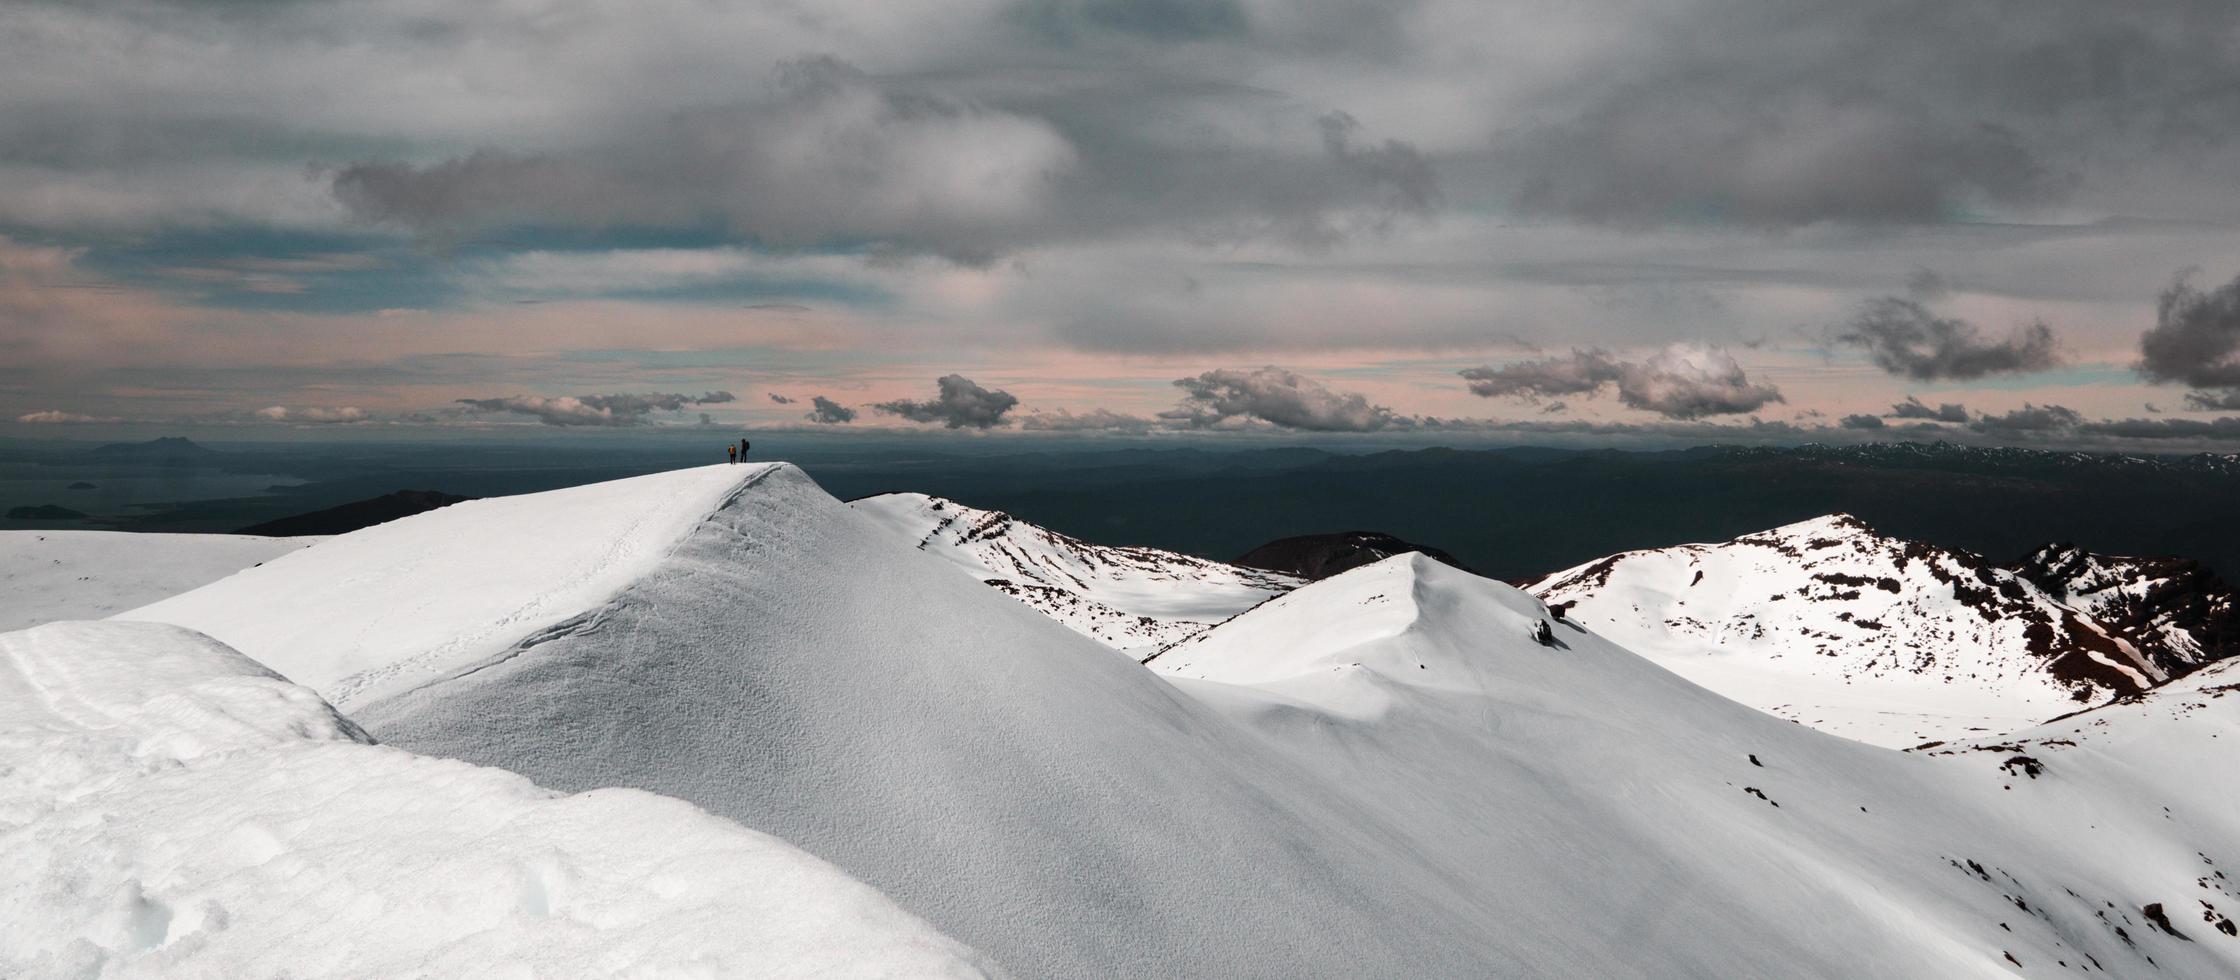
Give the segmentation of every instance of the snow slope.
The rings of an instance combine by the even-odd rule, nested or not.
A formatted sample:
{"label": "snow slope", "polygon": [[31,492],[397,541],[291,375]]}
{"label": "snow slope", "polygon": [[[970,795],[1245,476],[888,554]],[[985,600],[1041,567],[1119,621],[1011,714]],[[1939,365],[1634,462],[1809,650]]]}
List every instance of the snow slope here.
{"label": "snow slope", "polygon": [[100,618],[199,587],[249,567],[310,546],[323,539],[204,534],[163,534],[99,531],[0,531],[0,631],[9,631],[60,620]]}
{"label": "snow slope", "polygon": [[[733,484],[637,577],[570,619],[361,703],[351,715],[387,745],[511,769],[562,790],[624,785],[676,796],[809,849],[1024,976],[1545,977],[2000,977],[2068,972],[2219,978],[2240,972],[2240,943],[2114,930],[2197,878],[2203,858],[2235,860],[2231,817],[2170,820],[2149,785],[2124,784],[2089,811],[2051,812],[1989,763],[1898,753],[1797,726],[1708,692],[1575,625],[1557,626],[1552,647],[1528,638],[1544,608],[1520,591],[1414,557],[1396,558],[1304,587],[1232,618],[1140,666],[975,581],[782,466],[722,475]],[[380,594],[468,581],[435,560],[355,568],[360,588]],[[397,554],[479,553],[488,542],[469,526],[397,543]],[[238,617],[292,615],[291,581],[275,580]],[[496,500],[510,525],[563,506],[552,494]],[[185,596],[225,639],[225,602]],[[395,614],[370,605],[348,628],[380,633]],[[666,475],[697,487],[704,470]]]}
{"label": "snow slope", "polygon": [[[1556,624],[1551,647],[1528,638],[1546,608],[1520,591],[1410,555],[1357,570],[1277,599],[1161,654],[1149,664],[1350,788],[1369,818],[1390,818],[1454,875],[1491,879],[1480,908],[1506,935],[1535,937],[1558,949],[1528,972],[1551,976],[2227,976],[2240,969],[2240,940],[2212,924],[2183,939],[2145,926],[2151,906],[2198,915],[2197,897],[2231,906],[2216,870],[2240,858],[2240,800],[2232,742],[2204,737],[2240,721],[2240,697],[2211,728],[2154,730],[2129,758],[2082,761],[2034,781],[2001,765],[2010,755],[1926,758],[1828,736],[1731,703],[1654,667],[1575,624]],[[2110,723],[2110,739],[2143,733]]]}
{"label": "snow slope", "polygon": [[9,864],[0,889],[0,975],[27,977],[175,977],[558,976],[976,977],[990,975],[985,963],[838,871],[780,841],[722,822],[681,803],[623,789],[557,797],[514,775],[375,746],[317,697],[198,633],[158,624],[68,622],[0,635],[0,849]]}
{"label": "snow slope", "polygon": [[977,579],[1044,612],[1072,629],[1140,658],[1303,583],[1302,579],[1276,572],[1247,568],[1156,549],[1097,545],[1026,523],[1002,512],[976,509],[942,498],[914,493],[890,493],[854,500],[849,505],[920,549],[949,561]]}
{"label": "snow slope", "polygon": [[347,534],[185,594],[124,613],[119,618],[173,623],[210,633],[347,709],[497,656],[528,636],[594,608],[658,565],[671,548],[746,481],[769,470],[763,466],[718,465],[535,494],[536,506],[520,506],[518,498],[472,500]]}
{"label": "snow slope", "polygon": [[1891,747],[2012,730],[2166,680],[2166,670],[2111,629],[2065,605],[2030,581],[1970,554],[1884,537],[1848,515],[1831,515],[1719,543],[1627,552],[1551,575],[1528,587],[1543,600],[1569,605],[1569,615],[1597,632],[1714,691],[1823,730]]}

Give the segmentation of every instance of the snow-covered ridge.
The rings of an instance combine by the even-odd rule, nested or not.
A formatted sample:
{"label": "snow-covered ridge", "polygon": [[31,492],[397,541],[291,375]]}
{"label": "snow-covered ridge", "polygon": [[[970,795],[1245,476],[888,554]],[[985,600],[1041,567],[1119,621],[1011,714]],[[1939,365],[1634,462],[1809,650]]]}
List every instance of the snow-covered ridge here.
{"label": "snow-covered ridge", "polygon": [[1116,648],[1143,656],[1300,585],[1302,580],[1282,573],[1246,568],[1159,549],[1097,545],[1024,522],[1002,512],[969,507],[944,498],[915,493],[890,493],[854,500],[850,505],[921,550],[945,559],[981,581],[1024,602],[1073,629]]}
{"label": "snow-covered ridge", "polygon": [[203,635],[161,624],[68,622],[0,635],[0,848],[9,866],[0,883],[0,975],[15,977],[170,977],[562,976],[981,977],[995,973],[985,962],[835,869],[781,842],[652,794],[621,790],[557,797],[512,774],[375,746],[315,695]]}
{"label": "snow-covered ridge", "polygon": [[[1510,587],[1405,556],[1346,573],[1257,606],[1142,666],[1002,595],[780,465],[765,477],[739,477],[635,578],[566,619],[349,712],[384,745],[508,769],[564,791],[626,786],[676,796],[827,858],[937,927],[1028,976],[1799,977],[1889,978],[2085,974],[2228,977],[2240,968],[2240,942],[2193,925],[2186,940],[2141,925],[2147,908],[2190,910],[2197,883],[2240,835],[2223,741],[2195,745],[2192,769],[2078,763],[2057,778],[2015,777],[1993,755],[1908,755],[1821,734],[1715,695],[1576,623],[1552,623],[1540,602]],[[353,568],[360,590],[411,593],[417,580],[470,581],[442,556],[487,545],[467,527],[428,525],[416,541],[392,541],[395,562]],[[210,613],[216,625],[292,611],[294,584],[283,579]],[[540,494],[503,501],[512,525],[564,518],[579,504]],[[352,628],[376,633],[419,610],[353,612]],[[480,628],[486,609],[465,607],[461,629]]]}
{"label": "snow-covered ridge", "polygon": [[654,568],[687,533],[728,500],[785,464],[716,465],[527,495],[468,501],[339,536],[187,593],[121,614],[121,619],[167,622],[209,632],[347,710],[508,653],[518,642],[590,611]]}
{"label": "snow-covered ridge", "polygon": [[1572,617],[1690,679],[1754,706],[1837,733],[1894,746],[2022,727],[2061,713],[2148,688],[2170,677],[2168,666],[2024,577],[1965,552],[1882,536],[1850,515],[1830,515],[1718,543],[1626,552],[1548,576],[1528,588],[1551,603],[1568,605]]}

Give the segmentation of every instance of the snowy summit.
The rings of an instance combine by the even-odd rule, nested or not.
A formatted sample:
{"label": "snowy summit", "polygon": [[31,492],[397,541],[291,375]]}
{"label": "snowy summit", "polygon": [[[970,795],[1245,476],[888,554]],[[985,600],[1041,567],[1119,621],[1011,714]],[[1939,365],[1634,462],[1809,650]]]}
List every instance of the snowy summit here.
{"label": "snowy summit", "polygon": [[[1860,977],[2005,976],[2015,970],[2207,978],[2240,972],[2223,865],[2240,858],[2240,779],[2218,761],[2240,719],[2222,663],[2164,684],[2152,655],[2070,673],[2061,661],[2108,650],[2033,646],[2032,630],[2091,634],[2085,612],[1957,555],[1888,540],[1840,517],[1671,553],[1634,553],[1554,578],[1570,608],[1414,553],[1306,583],[1141,549],[1104,549],[934,497],[895,496],[842,504],[789,464],[705,467],[539,494],[468,501],[313,544],[105,622],[57,622],[0,636],[0,843],[22,871],[0,882],[0,974],[35,976],[271,975],[1240,976]],[[1848,670],[1862,704],[1913,705],[1913,716],[2026,721],[1904,753],[1795,723],[1721,693],[1839,689]],[[1897,630],[1921,645],[1967,628],[1936,664],[1983,675],[1950,687],[1859,638]],[[1075,611],[1092,602],[1180,636],[1134,660],[1147,633],[1104,633]],[[1735,661],[1724,678],[1686,659]]]}

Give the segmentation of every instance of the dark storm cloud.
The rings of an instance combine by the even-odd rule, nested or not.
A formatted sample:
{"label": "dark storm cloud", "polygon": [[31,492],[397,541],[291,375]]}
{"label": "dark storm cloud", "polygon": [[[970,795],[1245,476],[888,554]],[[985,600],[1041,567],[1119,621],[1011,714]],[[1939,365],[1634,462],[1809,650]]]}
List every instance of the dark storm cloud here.
{"label": "dark storm cloud", "polygon": [[1972,379],[1998,374],[2021,373],[2048,369],[2061,363],[2052,329],[2042,322],[2028,324],[2002,339],[1986,339],[1975,326],[1961,319],[1937,317],[1917,300],[1888,295],[1868,301],[1835,337],[1838,342],[1866,351],[1875,364],[1891,374],[1919,380]]}
{"label": "dark storm cloud", "polygon": [[1139,434],[1148,432],[1159,425],[1155,420],[1100,408],[1077,413],[1062,409],[1050,412],[1037,412],[1022,419],[1020,425],[1023,430],[1058,432],[1113,432]]}
{"label": "dark storm cloud", "polygon": [[1637,24],[1659,35],[1614,50],[1624,56],[1580,61],[1570,112],[1539,106],[1538,119],[1505,134],[1502,154],[1520,182],[1516,201],[1527,210],[1619,224],[1729,222],[1756,225],[1934,223],[1963,219],[1987,206],[2031,206],[2058,200],[2078,184],[2077,170],[2119,158],[2197,152],[2222,145],[2240,111],[2240,63],[2226,46],[2240,20],[2240,7],[2207,0],[2156,0],[2131,6],[2072,0],[2014,4],[1993,0],[1894,0],[1778,6],[1754,0],[1706,0]]}
{"label": "dark storm cloud", "polygon": [[1767,404],[1786,400],[1776,386],[1752,382],[1738,362],[1725,351],[1703,345],[1675,344],[1642,361],[1622,361],[1599,349],[1576,349],[1567,354],[1495,367],[1470,368],[1459,372],[1473,393],[1486,397],[1512,396],[1529,398],[1593,394],[1609,383],[1615,385],[1621,402],[1630,407],[1684,420],[1757,411]]}
{"label": "dark storm cloud", "polygon": [[1362,126],[1352,115],[1338,110],[1317,119],[1325,150],[1342,169],[1357,178],[1375,197],[1377,211],[1392,215],[1428,216],[1436,209],[1440,195],[1437,177],[1429,161],[1412,144],[1389,138],[1373,146],[1358,145]]}
{"label": "dark storm cloud", "polygon": [[2056,405],[2041,406],[2027,403],[2023,408],[2013,410],[2001,415],[1984,415],[1970,422],[1969,428],[1980,433],[2000,435],[2062,433],[2076,430],[2084,421],[2082,414],[2067,407]]}
{"label": "dark storm cloud", "polygon": [[1958,423],[1966,423],[1970,418],[1970,413],[1963,405],[1954,403],[1942,403],[1932,408],[1910,394],[1905,401],[1893,405],[1887,415],[1892,418]]}
{"label": "dark storm cloud", "polygon": [[2188,409],[2198,411],[2240,411],[2240,390],[2227,390],[2223,391],[2196,391],[2187,393],[2184,399]]}
{"label": "dark storm cloud", "polygon": [[480,399],[457,399],[457,403],[475,412],[526,415],[549,425],[568,427],[609,427],[641,424],[654,412],[679,412],[687,405],[720,403],[735,400],[731,392],[708,392],[698,397],[680,393],[615,394],[549,397],[525,395]]}
{"label": "dark storm cloud", "polygon": [[1172,382],[1185,393],[1181,404],[1175,409],[1161,413],[1160,418],[1173,426],[1198,429],[1233,427],[1255,420],[1290,429],[1321,432],[1372,432],[1407,424],[1389,408],[1372,404],[1362,394],[1334,391],[1317,381],[1285,369],[1270,366],[1251,370],[1218,369]]}
{"label": "dark storm cloud", "polygon": [[853,422],[859,415],[856,410],[840,404],[821,395],[812,396],[812,408],[804,417],[809,421],[821,424],[844,424]]}
{"label": "dark storm cloud", "polygon": [[1845,415],[1840,421],[1840,426],[1845,429],[1860,430],[1878,430],[1886,428],[1886,424],[1881,417],[1863,414]]}
{"label": "dark storm cloud", "polygon": [[1017,406],[1020,400],[1006,391],[988,389],[958,374],[951,374],[936,380],[939,393],[935,399],[923,401],[897,400],[872,405],[874,410],[922,423],[940,423],[950,429],[967,428],[988,429],[1003,423],[1005,414]]}
{"label": "dark storm cloud", "polygon": [[435,162],[363,161],[333,171],[331,193],[358,218],[440,237],[514,226],[601,230],[633,228],[720,229],[730,236],[780,248],[843,244],[936,254],[979,265],[1026,244],[1095,237],[1154,227],[1204,240],[1275,239],[1322,249],[1357,235],[1388,233],[1401,218],[1429,218],[1441,199],[1431,159],[1405,140],[1366,138],[1361,123],[1343,111],[1296,119],[1296,125],[1319,136],[1319,147],[1201,147],[1146,122],[1140,101],[1106,107],[1093,98],[1012,106],[943,91],[933,81],[880,79],[834,57],[785,63],[769,95],[754,101],[682,110],[563,149],[527,151],[494,146]]}
{"label": "dark storm cloud", "polygon": [[604,228],[721,226],[734,236],[783,247],[866,239],[978,261],[1041,218],[1053,195],[1056,178],[1076,164],[1075,150],[1049,122],[967,100],[889,85],[836,58],[818,57],[783,64],[770,95],[757,101],[676,111],[640,132],[610,134],[607,140],[566,152],[525,153],[493,148],[425,166],[375,161],[344,166],[332,176],[333,194],[359,217],[438,235],[513,225]]}
{"label": "dark storm cloud", "polygon": [[2203,410],[2240,408],[2240,278],[2205,292],[2193,285],[2190,273],[2180,275],[2158,298],[2156,325],[2141,336],[2138,372],[2150,382],[2187,384],[2197,388],[2226,390],[2193,392],[2185,398],[2189,406]]}
{"label": "dark storm cloud", "polygon": [[768,397],[774,404],[785,405],[795,404],[796,399],[773,392],[774,393],[768,393]]}
{"label": "dark storm cloud", "polygon": [[1621,365],[1607,352],[1599,349],[1574,349],[1570,354],[1513,363],[1499,367],[1478,367],[1461,370],[1458,374],[1468,381],[1471,393],[1486,397],[1512,396],[1533,398],[1566,395],[1591,394],[1605,384],[1617,381],[1622,373]]}

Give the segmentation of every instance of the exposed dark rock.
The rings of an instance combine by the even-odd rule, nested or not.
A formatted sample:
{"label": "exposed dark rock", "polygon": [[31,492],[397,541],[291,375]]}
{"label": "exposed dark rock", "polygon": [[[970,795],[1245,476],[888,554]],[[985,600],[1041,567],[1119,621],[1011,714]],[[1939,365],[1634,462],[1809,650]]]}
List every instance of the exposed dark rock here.
{"label": "exposed dark rock", "polygon": [[2206,664],[2240,654],[2240,596],[2198,560],[2170,557],[2127,557],[2096,555],[2069,544],[2046,546],[2008,567],[2061,601],[2080,610],[2134,648],[2170,677],[2182,676]]}
{"label": "exposed dark rock", "polygon": [[1348,531],[1283,538],[1260,546],[1232,560],[1232,564],[1287,573],[1312,580],[1319,580],[1396,555],[1416,552],[1464,571],[1474,571],[1441,549],[1411,543],[1388,534],[1368,531]]}

